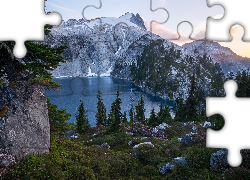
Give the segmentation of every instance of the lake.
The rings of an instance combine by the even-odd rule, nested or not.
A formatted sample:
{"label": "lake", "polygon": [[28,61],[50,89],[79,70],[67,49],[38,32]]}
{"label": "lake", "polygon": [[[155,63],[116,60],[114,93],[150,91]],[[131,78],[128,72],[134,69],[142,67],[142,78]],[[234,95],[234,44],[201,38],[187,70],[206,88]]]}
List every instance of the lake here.
{"label": "lake", "polygon": [[116,99],[116,94],[118,86],[120,87],[121,108],[121,112],[124,113],[126,110],[128,122],[129,121],[130,99],[130,92],[132,87],[134,101],[134,108],[137,104],[142,94],[144,99],[145,117],[148,118],[150,117],[150,112],[154,106],[156,112],[158,112],[160,103],[163,102],[163,105],[167,104],[173,113],[174,109],[174,101],[165,100],[159,97],[153,96],[144,92],[141,88],[137,86],[132,82],[128,80],[110,77],[102,77],[85,77],[63,78],[53,78],[52,80],[62,85],[63,86],[54,91],[52,90],[44,90],[46,97],[49,97],[52,103],[57,105],[57,109],[66,109],[66,111],[72,115],[70,119],[66,122],[75,123],[76,119],[75,115],[80,104],[80,100],[84,100],[83,101],[84,106],[87,111],[87,115],[89,122],[92,127],[96,126],[96,120],[95,115],[97,111],[97,93],[99,88],[101,90],[103,102],[106,108],[107,112],[107,117],[110,111],[112,102]]}

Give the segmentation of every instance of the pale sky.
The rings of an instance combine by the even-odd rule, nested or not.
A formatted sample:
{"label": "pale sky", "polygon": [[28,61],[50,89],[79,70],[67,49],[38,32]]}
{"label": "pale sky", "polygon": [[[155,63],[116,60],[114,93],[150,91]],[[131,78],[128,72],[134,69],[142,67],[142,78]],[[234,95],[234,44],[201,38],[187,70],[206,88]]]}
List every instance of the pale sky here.
{"label": "pale sky", "polygon": [[[93,7],[88,7],[84,12],[84,16],[88,19],[93,19],[97,17],[119,17],[127,12],[136,14],[137,12],[142,17],[148,30],[152,29],[153,33],[160,35],[163,39],[169,39],[176,44],[180,45],[193,41],[189,39],[189,36],[192,32],[191,38],[196,39],[200,39],[205,37],[205,33],[207,18],[211,16],[216,19],[220,19],[224,13],[224,9],[222,6],[218,5],[211,7],[207,7],[206,0],[152,0],[152,10],[156,10],[158,8],[164,8],[165,10],[150,11],[150,0],[102,0],[102,6],[100,10]],[[79,19],[83,18],[83,9],[89,5],[100,7],[100,0],[49,0],[45,2],[47,12],[48,11],[54,11],[59,13],[62,15],[62,19],[66,21],[69,19]],[[241,38],[244,33],[242,26],[233,26],[231,30],[233,38],[233,42],[218,42],[223,46],[229,47],[232,50],[239,55],[250,57],[250,50],[249,52],[250,42],[242,42]],[[153,23],[150,27],[150,22],[154,20],[159,23]],[[177,35],[179,31],[181,38]],[[167,20],[164,24],[163,22]],[[194,29],[193,31],[192,25]],[[172,40],[177,39],[179,40]]]}

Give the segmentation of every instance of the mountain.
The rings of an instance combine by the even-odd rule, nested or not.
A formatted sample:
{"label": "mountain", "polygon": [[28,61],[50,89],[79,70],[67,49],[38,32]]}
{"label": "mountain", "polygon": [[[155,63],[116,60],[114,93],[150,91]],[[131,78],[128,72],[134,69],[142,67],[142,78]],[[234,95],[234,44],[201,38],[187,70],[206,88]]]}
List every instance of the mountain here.
{"label": "mountain", "polygon": [[[46,36],[43,43],[51,45],[53,47],[57,47],[61,45],[66,45],[69,47],[62,55],[67,63],[60,63],[61,66],[51,72],[54,77],[60,77],[67,76],[71,77],[82,76],[110,75],[114,77],[129,79],[134,82],[148,92],[165,98],[174,99],[180,96],[186,99],[188,95],[192,75],[195,75],[198,87],[202,87],[204,91],[204,96],[209,94],[211,89],[218,91],[224,85],[221,82],[222,74],[221,67],[225,73],[228,67],[232,69],[236,63],[232,59],[232,64],[219,60],[221,53],[214,53],[215,48],[221,48],[217,51],[233,57],[239,56],[233,54],[233,52],[213,42],[209,42],[212,48],[209,56],[205,56],[202,52],[202,41],[195,41],[194,44],[187,44],[181,47],[164,39],[157,35],[147,31],[142,19],[139,14],[128,13],[118,18],[102,18],[102,24],[98,19],[88,20],[81,19],[79,20],[71,19],[62,23],[58,26],[54,26],[49,36]],[[234,68],[235,72],[241,66]]]}
{"label": "mountain", "polygon": [[182,45],[182,47],[188,49],[189,51],[198,53],[202,55],[206,54],[208,56],[212,58],[214,62],[216,62],[220,63],[222,69],[224,74],[226,75],[230,72],[232,72],[235,74],[239,71],[243,70],[247,70],[250,66],[250,58],[243,57],[238,55],[231,50],[230,48],[221,46],[218,42],[215,42],[204,39],[200,40],[194,41],[193,42]]}

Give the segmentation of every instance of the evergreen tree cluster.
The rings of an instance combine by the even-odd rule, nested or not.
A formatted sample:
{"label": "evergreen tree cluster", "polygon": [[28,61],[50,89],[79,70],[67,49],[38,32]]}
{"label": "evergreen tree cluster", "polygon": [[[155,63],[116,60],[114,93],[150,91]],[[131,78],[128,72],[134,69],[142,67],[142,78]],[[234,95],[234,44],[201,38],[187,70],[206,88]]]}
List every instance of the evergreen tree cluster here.
{"label": "evergreen tree cluster", "polygon": [[150,126],[156,126],[164,122],[166,123],[170,123],[173,120],[170,114],[170,112],[169,107],[165,104],[164,108],[163,105],[163,103],[161,102],[160,106],[160,110],[157,115],[155,112],[155,109],[153,108],[150,114],[150,118],[148,119],[147,124]]}
{"label": "evergreen tree cluster", "polygon": [[236,93],[236,96],[239,97],[250,97],[250,77],[249,68],[248,71],[244,70],[242,72],[238,71],[235,78],[235,82],[236,81],[238,85],[238,89]]}

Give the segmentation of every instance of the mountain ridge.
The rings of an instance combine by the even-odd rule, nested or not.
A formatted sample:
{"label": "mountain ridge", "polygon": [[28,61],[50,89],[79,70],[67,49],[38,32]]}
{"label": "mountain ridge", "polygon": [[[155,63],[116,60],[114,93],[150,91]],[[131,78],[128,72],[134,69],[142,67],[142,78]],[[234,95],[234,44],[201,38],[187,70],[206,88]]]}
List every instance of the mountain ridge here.
{"label": "mountain ridge", "polygon": [[[54,46],[58,46],[66,44],[69,48],[62,55],[67,63],[61,63],[60,66],[51,72],[53,77],[71,77],[101,75],[110,75],[114,77],[128,79],[135,82],[149,93],[171,99],[181,96],[186,100],[190,83],[190,75],[194,73],[200,85],[204,86],[207,94],[215,77],[215,72],[220,75],[221,68],[225,75],[229,70],[235,73],[244,67],[241,62],[221,62],[211,57],[213,55],[221,55],[220,49],[226,52],[230,55],[229,49],[224,49],[216,43],[208,41],[206,44],[210,47],[211,51],[217,48],[217,54],[210,53],[208,57],[204,57],[204,53],[194,51],[202,51],[202,41],[197,41],[187,44],[182,47],[160,37],[160,36],[145,30],[140,22],[142,20],[139,14],[135,15],[131,13],[127,13],[119,18],[104,18],[101,25],[98,20],[70,20],[52,28],[49,36],[45,36],[45,43]],[[131,74],[132,68],[136,69],[139,61],[141,63],[140,67],[145,70],[144,77],[138,81],[139,74],[135,77],[136,73]],[[166,82],[170,82],[169,87],[160,92],[153,88],[150,83],[158,87],[160,82]],[[133,19],[138,25],[131,22],[132,26],[123,23],[117,24],[120,18],[126,21]],[[153,73],[151,66],[156,68],[162,74]],[[152,64],[147,58],[154,60],[155,64]],[[162,79],[152,79],[152,75]],[[159,68],[159,64],[166,67]],[[162,72],[162,69],[166,69],[166,72]],[[146,48],[149,52],[144,52]],[[140,57],[144,55],[144,60]],[[238,67],[234,65],[238,63]],[[147,48],[151,46],[151,49]]]}

